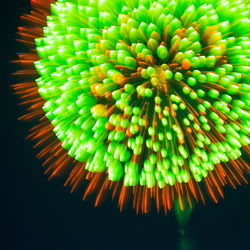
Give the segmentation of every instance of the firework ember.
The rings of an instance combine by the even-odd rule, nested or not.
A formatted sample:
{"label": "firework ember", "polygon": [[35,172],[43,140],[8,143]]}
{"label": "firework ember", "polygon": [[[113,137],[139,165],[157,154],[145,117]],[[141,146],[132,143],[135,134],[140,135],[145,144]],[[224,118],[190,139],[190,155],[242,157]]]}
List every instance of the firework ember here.
{"label": "firework ember", "polygon": [[29,107],[29,113],[22,118],[38,121],[37,126],[32,130],[31,137],[37,139],[37,146],[43,147],[38,157],[44,157],[52,177],[68,171],[70,175],[65,184],[71,185],[73,190],[85,180],[89,183],[85,195],[97,190],[97,205],[105,190],[110,189],[114,197],[119,195],[119,206],[122,208],[130,193],[137,211],[148,212],[150,199],[155,200],[157,208],[163,207],[165,211],[170,210],[175,200],[179,201],[181,208],[185,199],[191,204],[193,200],[204,200],[207,192],[216,203],[222,194],[222,187],[228,183],[234,187],[246,181],[243,175],[250,168],[240,156],[249,154],[250,116],[249,112],[250,88],[249,82],[250,40],[249,2],[245,0],[115,0],[45,0],[34,0],[32,13],[23,17],[27,24],[20,29],[21,41],[29,46],[29,51],[20,54],[20,61],[23,65],[23,69],[16,73],[30,79],[14,86]]}

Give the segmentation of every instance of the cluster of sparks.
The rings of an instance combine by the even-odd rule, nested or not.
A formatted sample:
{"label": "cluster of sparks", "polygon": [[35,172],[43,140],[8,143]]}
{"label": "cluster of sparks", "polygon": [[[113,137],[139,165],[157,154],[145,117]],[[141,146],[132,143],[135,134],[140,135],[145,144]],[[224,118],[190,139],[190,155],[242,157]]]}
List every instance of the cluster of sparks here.
{"label": "cluster of sparks", "polygon": [[249,152],[249,132],[250,128],[249,101],[250,22],[248,18],[250,5],[244,0],[233,1],[229,0],[206,0],[202,1],[168,0],[98,0],[34,0],[32,14],[23,16],[28,25],[19,28],[20,40],[29,47],[29,51],[19,54],[23,69],[15,74],[25,76],[26,81],[13,86],[30,110],[22,119],[39,120],[39,124],[33,128],[30,137],[38,140],[37,146],[43,147],[38,156],[46,158],[45,164],[49,166],[47,170],[53,177],[69,171],[69,177],[65,184],[70,185],[74,191],[86,178],[89,182],[85,195],[97,190],[97,205],[106,189],[111,189],[114,197],[119,195],[119,204],[122,209],[130,193],[133,195],[133,204],[137,211],[148,212],[150,198],[154,198],[158,211],[162,205],[166,212],[170,210],[174,201],[178,200],[182,209],[184,200],[200,200],[204,201],[204,189],[217,203],[219,195],[223,197],[222,186],[229,183],[234,187],[247,179],[242,174],[250,169],[241,157],[243,150],[246,156]]}

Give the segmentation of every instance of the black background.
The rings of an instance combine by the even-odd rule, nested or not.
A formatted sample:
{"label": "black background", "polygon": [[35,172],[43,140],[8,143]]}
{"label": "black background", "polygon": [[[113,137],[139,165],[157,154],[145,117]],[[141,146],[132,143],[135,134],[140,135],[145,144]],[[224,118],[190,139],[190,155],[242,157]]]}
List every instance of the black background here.
{"label": "black background", "polygon": [[[55,250],[88,249],[175,249],[188,250],[199,249],[204,250],[209,249],[250,249],[250,212],[249,185],[244,185],[234,190],[230,187],[225,188],[225,199],[216,204],[210,203],[205,207],[201,204],[197,205],[192,214],[187,230],[187,236],[183,237],[179,234],[174,212],[166,215],[153,212],[147,215],[141,215],[137,216],[133,210],[129,208],[120,213],[115,203],[108,198],[100,207],[94,207],[93,200],[81,201],[81,191],[71,194],[63,185],[63,179],[54,179],[48,182],[48,176],[43,174],[44,170],[41,166],[42,161],[35,159],[36,150],[32,149],[33,143],[25,139],[32,125],[16,120],[25,112],[24,108],[19,106],[17,97],[13,93],[10,85],[18,81],[9,74],[17,70],[17,66],[8,62],[17,58],[15,54],[23,48],[15,41],[17,29],[21,24],[19,16],[24,12],[28,12],[30,8],[29,0],[1,1],[1,52],[1,94],[1,135],[0,139],[2,156],[0,166],[1,216],[0,249],[7,250],[30,250],[51,249]],[[182,242],[186,242],[182,248],[178,247]]]}

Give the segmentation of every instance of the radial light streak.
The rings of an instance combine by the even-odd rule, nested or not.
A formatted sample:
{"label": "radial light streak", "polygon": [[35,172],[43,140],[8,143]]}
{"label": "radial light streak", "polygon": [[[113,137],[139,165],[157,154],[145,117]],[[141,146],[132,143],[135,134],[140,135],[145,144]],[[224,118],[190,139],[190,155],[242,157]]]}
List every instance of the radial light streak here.
{"label": "radial light streak", "polygon": [[28,113],[21,119],[37,121],[37,125],[31,131],[30,137],[37,141],[36,147],[41,147],[38,158],[44,158],[47,170],[53,177],[68,172],[69,176],[65,185],[70,185],[73,190],[81,185],[85,179],[89,182],[84,197],[92,192],[97,191],[96,206],[100,201],[105,190],[110,189],[113,193],[112,197],[119,196],[118,204],[122,209],[128,197],[133,197],[133,205],[137,212],[147,212],[149,208],[149,201],[154,198],[158,212],[161,206],[166,212],[172,208],[174,200],[178,200],[181,210],[186,199],[191,204],[192,199],[205,201],[204,194],[208,193],[215,202],[223,195],[222,187],[229,183],[234,187],[246,181],[243,172],[249,172],[249,167],[241,157],[242,153],[249,156],[249,89],[249,61],[250,39],[249,2],[244,0],[233,1],[221,0],[186,1],[182,0],[132,0],[71,0],[45,1],[33,0],[32,4],[33,10],[31,14],[22,16],[26,26],[19,28],[20,41],[28,46],[28,51],[19,54],[23,69],[16,73],[27,81],[14,85],[15,90],[21,97],[24,105],[28,105]]}

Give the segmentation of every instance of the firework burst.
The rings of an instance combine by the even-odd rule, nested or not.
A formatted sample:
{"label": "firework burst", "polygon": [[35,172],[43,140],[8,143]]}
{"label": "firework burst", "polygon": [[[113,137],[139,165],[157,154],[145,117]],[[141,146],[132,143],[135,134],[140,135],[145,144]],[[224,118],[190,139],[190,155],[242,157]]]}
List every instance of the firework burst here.
{"label": "firework burst", "polygon": [[23,69],[16,73],[30,80],[13,86],[30,110],[23,118],[39,121],[38,125],[32,129],[30,137],[38,140],[36,145],[43,148],[37,157],[45,157],[49,172],[52,177],[68,171],[70,173],[65,185],[71,185],[73,190],[87,179],[89,183],[85,195],[97,190],[97,205],[106,189],[112,190],[113,196],[119,196],[119,205],[122,209],[129,194],[133,194],[133,204],[137,211],[148,212],[150,199],[155,199],[158,211],[162,206],[165,211],[170,210],[174,201],[178,199],[181,209],[185,199],[191,204],[192,199],[204,201],[204,193],[208,193],[216,203],[222,195],[222,187],[228,183],[235,187],[246,180],[242,174],[250,169],[241,157],[242,153],[249,154],[249,89],[249,62],[250,38],[249,5],[247,1],[211,0],[196,1],[172,0],[122,0],[71,0],[45,1],[33,0],[33,13],[22,17],[28,24],[20,29],[21,41],[30,47],[28,52],[19,54]]}

